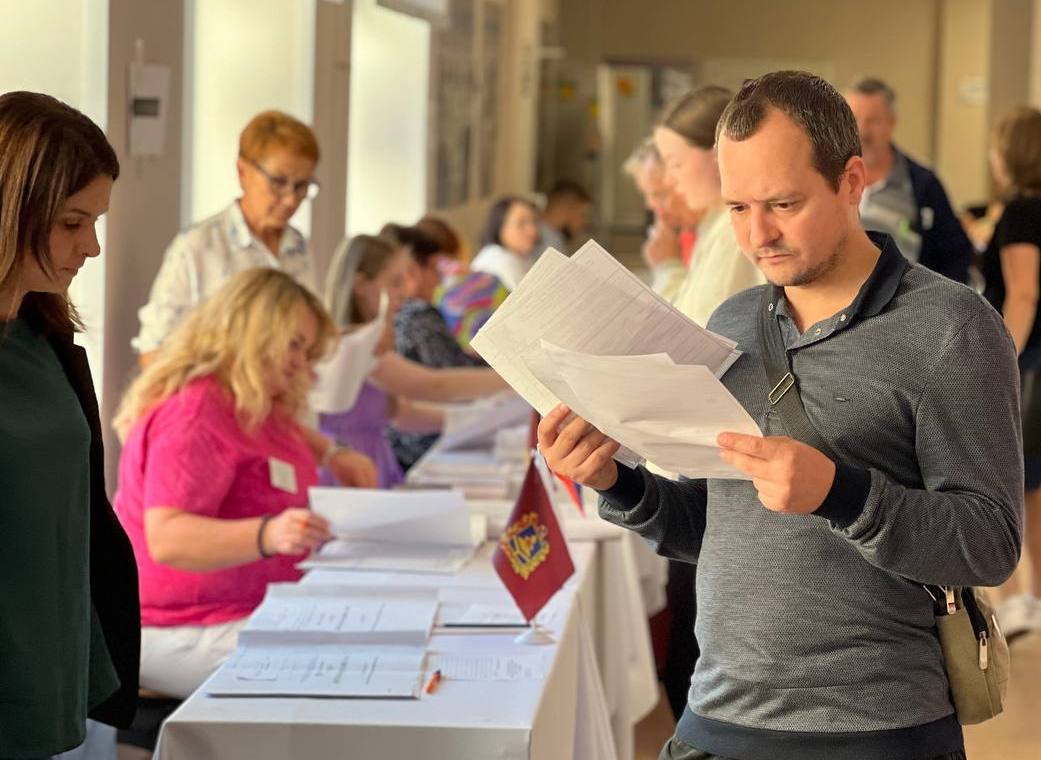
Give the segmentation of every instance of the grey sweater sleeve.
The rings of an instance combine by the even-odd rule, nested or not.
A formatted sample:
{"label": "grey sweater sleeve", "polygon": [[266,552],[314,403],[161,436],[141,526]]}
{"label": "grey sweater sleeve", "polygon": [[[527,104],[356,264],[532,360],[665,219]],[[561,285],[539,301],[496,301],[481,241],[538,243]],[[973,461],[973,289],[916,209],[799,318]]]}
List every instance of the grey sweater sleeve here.
{"label": "grey sweater sleeve", "polygon": [[1018,376],[1015,349],[999,315],[990,308],[981,308],[961,327],[941,353],[916,409],[915,443],[924,489],[903,487],[878,470],[858,470],[844,465],[840,476],[846,484],[856,480],[863,484],[861,497],[816,513],[829,519],[833,530],[846,537],[869,563],[920,582],[941,585],[998,585],[1010,576],[1018,563],[1022,540],[1024,482]]}
{"label": "grey sweater sleeve", "polygon": [[600,493],[599,513],[605,520],[638,533],[661,556],[696,564],[700,552],[706,523],[707,490],[706,481],[683,479],[675,481],[650,473],[642,467],[635,470],[619,465],[619,479],[612,488]]}

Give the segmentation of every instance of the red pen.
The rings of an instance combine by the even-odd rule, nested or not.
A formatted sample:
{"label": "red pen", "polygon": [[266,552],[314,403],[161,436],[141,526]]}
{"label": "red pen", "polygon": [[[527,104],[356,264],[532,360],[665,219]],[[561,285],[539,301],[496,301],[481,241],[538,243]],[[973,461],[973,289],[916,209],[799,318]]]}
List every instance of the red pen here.
{"label": "red pen", "polygon": [[442,679],[442,673],[440,668],[433,673],[428,681],[424,690],[426,694],[431,694],[436,690]]}

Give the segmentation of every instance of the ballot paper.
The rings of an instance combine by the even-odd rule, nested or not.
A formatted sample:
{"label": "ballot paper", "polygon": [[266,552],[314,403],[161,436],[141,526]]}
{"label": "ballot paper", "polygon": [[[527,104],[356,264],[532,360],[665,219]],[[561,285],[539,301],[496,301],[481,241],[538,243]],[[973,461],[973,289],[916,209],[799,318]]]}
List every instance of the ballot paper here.
{"label": "ballot paper", "polygon": [[332,533],[338,537],[373,542],[391,542],[403,544],[461,546],[474,546],[470,515],[463,494],[458,491],[438,489],[393,491],[370,489],[313,487],[308,490],[312,511],[328,519]]}
{"label": "ballot paper", "polygon": [[300,697],[419,698],[425,655],[423,648],[399,647],[346,647],[338,645],[309,645],[305,646],[239,646],[230,657],[202,687],[206,694],[216,697],[244,697],[263,696]]}
{"label": "ballot paper", "polygon": [[375,367],[377,362],[375,351],[379,342],[385,331],[389,300],[386,291],[381,291],[378,317],[371,322],[342,336],[331,355],[315,366],[317,378],[310,395],[310,407],[321,413],[340,413],[350,410],[354,405],[365,380]]}
{"label": "ballot paper", "polygon": [[659,466],[687,477],[749,479],[746,474],[721,460],[716,440],[720,432],[729,431],[758,436],[763,435],[754,420],[707,367],[675,365],[667,355],[610,357],[581,354],[541,341],[541,351],[525,357],[530,367],[565,404],[604,433]]}
{"label": "ballot paper", "polygon": [[512,391],[507,391],[485,399],[480,399],[464,405],[454,405],[445,409],[445,425],[441,435],[435,444],[437,451],[449,451],[469,446],[473,446],[487,440],[492,440],[497,432],[502,429],[528,423],[531,413],[531,406],[521,397]]}
{"label": "ballot paper", "polygon": [[448,628],[528,628],[528,623],[514,604],[505,604],[499,605],[475,603],[452,603],[442,602],[436,620],[436,625]]}
{"label": "ballot paper", "polygon": [[427,666],[429,670],[440,670],[443,678],[450,680],[483,681],[519,681],[526,680],[541,681],[548,675],[552,661],[553,652],[545,652],[514,654],[479,654],[437,653],[432,652],[428,655]]}
{"label": "ballot paper", "polygon": [[269,585],[263,602],[253,613],[238,638],[238,646],[301,645],[310,644],[371,645],[398,645],[423,646],[429,637],[438,609],[436,590],[414,590],[408,593],[388,593],[381,589],[280,583]]}
{"label": "ballot paper", "polygon": [[[425,546],[413,544],[397,544],[390,542],[375,542],[334,540],[323,545],[319,551],[298,565],[301,569],[344,570],[380,572],[384,571],[450,575],[457,573],[472,559],[477,546]],[[482,528],[482,532],[486,533],[486,528]]]}
{"label": "ballot paper", "polygon": [[[666,357],[673,365],[702,366],[719,379],[740,356],[735,342],[702,328],[660,297],[592,240],[569,258],[549,248],[471,342],[472,347],[522,396],[544,416],[563,400],[549,385],[561,391],[561,375],[542,372],[546,365],[538,356],[544,352],[543,340],[562,349],[593,357],[638,357],[661,364]],[[715,456],[716,461],[710,468],[706,459],[698,460],[699,477],[737,476]],[[661,441],[655,450],[671,463],[683,458],[684,442],[671,446]],[[615,457],[628,465],[636,464],[647,457],[620,440],[624,447]],[[672,411],[652,397],[648,400],[662,415]],[[695,471],[687,464],[677,469],[653,459],[660,466],[683,472]],[[621,368],[624,359],[613,366]],[[644,438],[629,436],[638,442]]]}

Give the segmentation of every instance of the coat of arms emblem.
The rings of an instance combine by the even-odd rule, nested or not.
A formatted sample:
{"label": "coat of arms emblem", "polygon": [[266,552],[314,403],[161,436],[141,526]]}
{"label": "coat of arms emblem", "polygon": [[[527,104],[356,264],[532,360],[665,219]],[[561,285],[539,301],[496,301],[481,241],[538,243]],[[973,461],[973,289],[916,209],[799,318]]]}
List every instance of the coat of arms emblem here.
{"label": "coat of arms emblem", "polygon": [[508,527],[500,539],[500,547],[509,559],[512,569],[525,581],[548,556],[550,549],[547,526],[538,522],[538,512],[529,512]]}

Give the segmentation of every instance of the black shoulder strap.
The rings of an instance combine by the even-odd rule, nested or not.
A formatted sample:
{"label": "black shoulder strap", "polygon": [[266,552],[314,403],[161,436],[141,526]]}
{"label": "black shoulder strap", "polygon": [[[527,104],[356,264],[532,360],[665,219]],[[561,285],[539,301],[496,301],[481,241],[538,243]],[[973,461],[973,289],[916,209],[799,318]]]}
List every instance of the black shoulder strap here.
{"label": "black shoulder strap", "polygon": [[833,460],[838,460],[831,448],[821,436],[807,415],[799,393],[798,384],[791,370],[787,352],[776,316],[776,310],[781,288],[767,286],[763,291],[756,323],[756,331],[761,359],[771,388],[768,398],[771,405],[781,417],[791,436],[815,448]]}

